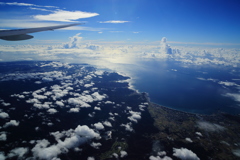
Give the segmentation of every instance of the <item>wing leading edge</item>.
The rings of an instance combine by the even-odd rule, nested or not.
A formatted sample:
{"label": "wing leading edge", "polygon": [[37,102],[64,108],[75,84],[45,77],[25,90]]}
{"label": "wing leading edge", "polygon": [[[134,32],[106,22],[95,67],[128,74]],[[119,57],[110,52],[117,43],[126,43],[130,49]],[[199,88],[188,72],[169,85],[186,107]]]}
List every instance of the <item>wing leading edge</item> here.
{"label": "wing leading edge", "polygon": [[76,24],[61,25],[45,27],[32,28],[22,29],[6,30],[0,30],[0,39],[11,41],[25,40],[33,38],[33,36],[32,35],[28,35],[28,33],[32,33],[44,31],[53,30],[57,29],[64,28],[77,25],[79,25],[82,23],[74,23]]}

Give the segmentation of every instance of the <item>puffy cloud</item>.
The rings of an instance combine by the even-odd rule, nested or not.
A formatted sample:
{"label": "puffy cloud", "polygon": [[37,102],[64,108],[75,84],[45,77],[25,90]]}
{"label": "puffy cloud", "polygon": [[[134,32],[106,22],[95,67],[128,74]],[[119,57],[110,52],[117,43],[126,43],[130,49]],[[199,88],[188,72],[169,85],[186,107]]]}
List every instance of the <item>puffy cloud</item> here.
{"label": "puffy cloud", "polygon": [[227,128],[224,128],[224,127],[217,124],[207,122],[203,121],[198,121],[197,124],[198,127],[203,130],[211,132],[217,132],[225,130]]}
{"label": "puffy cloud", "polygon": [[5,160],[6,158],[3,152],[0,152],[0,160]]}
{"label": "puffy cloud", "polygon": [[172,54],[172,50],[170,46],[165,42],[167,41],[166,37],[163,37],[160,43],[160,48],[161,46],[160,53],[163,54]]}
{"label": "puffy cloud", "polygon": [[101,143],[97,143],[93,142],[90,144],[93,148],[98,149],[99,149],[100,145],[101,146],[103,145]]}
{"label": "puffy cloud", "polygon": [[98,130],[103,130],[104,128],[103,124],[100,122],[96,123],[95,122],[94,127]]}
{"label": "puffy cloud", "polygon": [[15,120],[10,120],[9,122],[5,123],[3,127],[6,128],[12,126],[18,126],[20,122],[18,122]]}
{"label": "puffy cloud", "polygon": [[101,108],[99,107],[94,107],[94,110],[101,110]]}
{"label": "puffy cloud", "polygon": [[202,137],[203,135],[199,132],[195,132],[195,134]]}
{"label": "puffy cloud", "polygon": [[7,136],[5,132],[0,132],[0,141],[6,141],[7,140]]}
{"label": "puffy cloud", "polygon": [[236,149],[232,151],[235,156],[240,157],[240,149]]}
{"label": "puffy cloud", "polygon": [[5,118],[9,118],[9,117],[8,113],[4,112],[1,112],[0,114],[0,118],[5,119]]}
{"label": "puffy cloud", "polygon": [[112,124],[108,121],[104,121],[103,123],[105,126],[112,127]]}
{"label": "puffy cloud", "polygon": [[58,112],[56,109],[52,108],[50,109],[48,109],[47,112],[51,114],[54,114]]}
{"label": "puffy cloud", "polygon": [[16,149],[11,150],[7,157],[11,158],[16,156],[20,159],[23,159],[25,154],[27,154],[29,150],[28,148],[20,147],[18,148],[14,148]]}
{"label": "puffy cloud", "polygon": [[189,138],[185,138],[186,141],[192,143],[193,141]]}
{"label": "puffy cloud", "polygon": [[133,130],[132,125],[131,127],[132,123],[128,123],[126,124],[122,124],[119,126],[125,127],[125,130],[128,131],[132,132]]}
{"label": "puffy cloud", "polygon": [[173,155],[183,160],[189,159],[194,160],[200,160],[195,153],[192,152],[192,151],[185,148],[179,148],[181,149],[174,148],[173,151]]}
{"label": "puffy cloud", "polygon": [[88,157],[87,160],[95,160],[95,158],[93,157]]}
{"label": "puffy cloud", "polygon": [[[37,141],[37,143],[33,149],[32,150],[33,154],[35,158],[50,160],[57,157],[59,154],[68,152],[69,149],[75,148],[80,145],[87,142],[89,140],[95,138],[99,138],[100,136],[99,134],[95,132],[87,126],[85,125],[82,126],[78,125],[75,130],[71,130],[71,128],[69,131],[61,133],[59,132],[52,133],[58,142],[58,143],[54,145],[50,145],[50,143],[49,141],[45,139]],[[62,136],[69,136],[62,141],[60,138],[64,137]]]}
{"label": "puffy cloud", "polygon": [[75,113],[79,112],[80,109],[78,108],[72,108],[68,111],[71,112],[75,112]]}
{"label": "puffy cloud", "polygon": [[122,158],[127,156],[128,155],[126,151],[120,151],[120,157]]}
{"label": "puffy cloud", "polygon": [[64,105],[64,103],[60,101],[56,101],[56,104],[61,107],[65,106]]}
{"label": "puffy cloud", "polygon": [[94,100],[97,101],[101,101],[107,97],[106,95],[101,95],[97,92],[93,92],[95,93],[91,94]]}
{"label": "puffy cloud", "polygon": [[137,123],[140,118],[141,120],[141,113],[139,112],[130,111],[128,112],[132,115],[131,116],[127,118],[132,121]]}
{"label": "puffy cloud", "polygon": [[92,107],[90,105],[77,98],[69,98],[68,101],[69,104],[75,105],[79,105],[81,107]]}
{"label": "puffy cloud", "polygon": [[35,15],[34,18],[40,20],[55,21],[72,22],[75,20],[83,18],[88,18],[93,17],[99,15],[98,13],[94,13],[78,11],[69,11],[61,10],[57,10],[50,14],[46,15]]}
{"label": "puffy cloud", "polygon": [[149,160],[171,160],[173,159],[167,156],[165,156],[162,158],[158,156],[154,157],[156,156],[151,156],[150,155]]}
{"label": "puffy cloud", "polygon": [[75,130],[76,134],[82,137],[90,138],[90,139],[94,138],[98,138],[100,135],[97,133],[96,133],[91,129],[87,126],[85,125],[81,126],[79,124]]}
{"label": "puffy cloud", "polygon": [[80,48],[82,43],[82,37],[78,36],[82,33],[79,33],[77,34],[72,37],[70,37],[70,42],[69,42],[63,45],[65,46],[62,46],[66,49],[76,48]]}

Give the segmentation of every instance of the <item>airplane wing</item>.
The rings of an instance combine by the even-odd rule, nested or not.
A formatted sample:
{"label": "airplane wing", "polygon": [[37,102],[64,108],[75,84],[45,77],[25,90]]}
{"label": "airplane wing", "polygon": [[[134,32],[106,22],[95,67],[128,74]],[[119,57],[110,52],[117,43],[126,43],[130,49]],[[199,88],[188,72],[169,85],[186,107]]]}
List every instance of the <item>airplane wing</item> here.
{"label": "airplane wing", "polygon": [[31,28],[23,29],[4,30],[0,30],[0,39],[11,41],[14,41],[25,40],[33,38],[33,36],[32,35],[28,35],[28,33],[31,33],[44,31],[58,29],[72,26],[79,25],[81,24],[79,23],[74,23],[76,24],[61,25],[46,27]]}

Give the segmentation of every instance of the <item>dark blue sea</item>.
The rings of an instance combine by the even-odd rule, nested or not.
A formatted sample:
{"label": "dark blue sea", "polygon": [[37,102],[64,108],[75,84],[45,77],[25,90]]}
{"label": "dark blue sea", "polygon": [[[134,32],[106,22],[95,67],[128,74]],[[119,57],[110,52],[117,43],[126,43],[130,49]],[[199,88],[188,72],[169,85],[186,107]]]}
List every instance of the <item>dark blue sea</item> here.
{"label": "dark blue sea", "polygon": [[[224,112],[232,114],[240,114],[240,102],[236,101],[233,97],[227,96],[229,93],[234,94],[239,94],[240,87],[239,89],[240,82],[239,69],[231,67],[211,65],[198,66],[194,65],[188,65],[176,62],[162,61],[142,61],[134,65],[125,65],[125,69],[132,75],[133,80],[132,84],[134,88],[141,92],[147,92],[152,102],[174,109],[193,113],[202,114],[214,114],[220,112]],[[235,85],[228,86],[220,84],[222,82],[231,82]]]}

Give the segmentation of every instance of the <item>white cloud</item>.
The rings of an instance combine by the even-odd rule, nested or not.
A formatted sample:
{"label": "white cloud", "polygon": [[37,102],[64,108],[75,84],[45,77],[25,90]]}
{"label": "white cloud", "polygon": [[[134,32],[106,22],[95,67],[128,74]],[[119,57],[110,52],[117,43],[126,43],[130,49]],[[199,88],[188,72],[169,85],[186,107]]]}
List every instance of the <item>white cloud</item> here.
{"label": "white cloud", "polygon": [[192,138],[185,138],[186,141],[191,143],[194,142],[190,139]]}
{"label": "white cloud", "polygon": [[0,141],[6,141],[7,140],[7,136],[5,132],[0,132]]}
{"label": "white cloud", "polygon": [[96,123],[95,122],[94,127],[98,130],[103,130],[104,128],[103,124],[100,122]]}
{"label": "white cloud", "polygon": [[203,130],[211,132],[217,132],[225,130],[227,128],[224,128],[224,127],[214,123],[211,123],[202,121],[198,121],[197,124],[198,127]]}
{"label": "white cloud", "polygon": [[64,105],[64,103],[60,101],[56,101],[56,104],[61,107],[65,106]]}
{"label": "white cloud", "polygon": [[93,157],[88,157],[87,160],[95,160],[95,158]]}
{"label": "white cloud", "polygon": [[71,112],[75,112],[75,113],[79,112],[80,109],[78,108],[72,108],[68,111]]}
{"label": "white cloud", "polygon": [[149,160],[171,160],[173,159],[167,156],[165,156],[162,158],[158,156],[154,157],[156,156],[151,156],[150,155]]}
{"label": "white cloud", "polygon": [[51,21],[57,21],[70,22],[74,22],[76,20],[84,18],[88,18],[100,15],[98,13],[94,13],[78,11],[70,11],[60,10],[56,10],[58,11],[53,11],[55,12],[47,15],[35,15],[34,18],[38,20]]}
{"label": "white cloud", "polygon": [[179,148],[181,149],[174,148],[173,151],[174,152],[173,155],[183,160],[189,159],[194,160],[200,160],[195,153],[192,152],[192,151],[185,148]]}
{"label": "white cloud", "polygon": [[238,93],[227,93],[223,96],[229,97],[233,99],[237,102],[240,102],[240,94]]}
{"label": "white cloud", "polygon": [[133,131],[132,124],[131,122],[126,124],[122,124],[119,126],[125,127],[125,130],[128,131],[132,132]]}
{"label": "white cloud", "polygon": [[[57,144],[52,145],[51,146],[49,141],[45,139],[41,140],[38,140],[36,145],[35,146],[32,150],[34,157],[40,159],[52,160],[53,158],[57,158],[57,157],[59,154],[68,152],[69,149],[75,148],[80,145],[87,142],[89,140],[95,138],[100,138],[100,135],[93,130],[88,127],[88,126],[85,125],[81,126],[79,124],[75,130],[70,129],[68,132],[64,131],[63,133],[57,132],[51,134],[55,136],[55,137],[58,142]],[[62,136],[69,136],[62,141],[60,138],[64,137]]]}
{"label": "white cloud", "polygon": [[122,158],[127,156],[128,155],[126,151],[120,151],[120,157]]}
{"label": "white cloud", "polygon": [[121,23],[126,23],[131,21],[127,21],[115,20],[111,20],[109,21],[101,21],[98,23],[116,23],[114,24]]}
{"label": "white cloud", "polygon": [[99,107],[94,107],[94,110],[101,110],[101,108]]}
{"label": "white cloud", "polygon": [[8,113],[4,112],[1,112],[0,114],[0,118],[5,119],[5,118],[9,118],[9,117]]}
{"label": "white cloud", "polygon": [[195,132],[195,134],[202,137],[203,135],[199,132]]}
{"label": "white cloud", "polygon": [[25,154],[27,154],[29,150],[28,148],[20,147],[18,148],[12,149],[8,155],[6,156],[10,158],[17,156],[19,159],[23,159]]}
{"label": "white cloud", "polygon": [[51,114],[54,114],[58,112],[56,109],[52,108],[50,109],[48,109],[47,112]]}
{"label": "white cloud", "polygon": [[3,152],[0,152],[0,160],[5,160],[6,158]]}
{"label": "white cloud", "polygon": [[20,122],[19,122],[15,120],[10,120],[10,121],[5,123],[3,127],[6,128],[12,126],[18,126]]}
{"label": "white cloud", "polygon": [[108,121],[104,121],[103,124],[108,127],[112,127],[112,124]]}
{"label": "white cloud", "polygon": [[236,149],[232,151],[235,156],[240,157],[240,149]]}
{"label": "white cloud", "polygon": [[141,112],[138,112],[130,111],[128,112],[132,115],[131,116],[127,118],[132,121],[137,123],[139,119],[140,121],[141,117]]}
{"label": "white cloud", "polygon": [[101,143],[97,143],[93,142],[89,145],[96,149],[99,149],[100,145],[101,146],[103,145]]}

